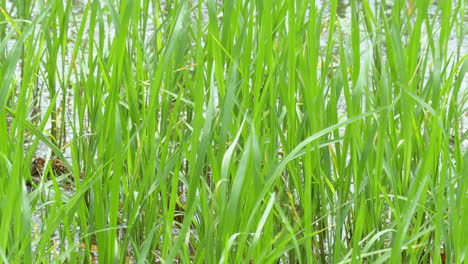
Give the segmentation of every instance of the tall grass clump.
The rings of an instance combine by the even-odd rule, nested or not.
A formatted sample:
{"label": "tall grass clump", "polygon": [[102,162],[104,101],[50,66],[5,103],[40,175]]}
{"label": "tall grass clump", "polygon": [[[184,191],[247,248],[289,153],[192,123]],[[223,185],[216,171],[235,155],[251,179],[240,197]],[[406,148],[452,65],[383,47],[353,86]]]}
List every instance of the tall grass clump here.
{"label": "tall grass clump", "polygon": [[466,0],[441,1],[351,1],[346,7],[342,1],[246,0],[215,1],[106,0],[0,0],[0,263],[282,263],[465,263],[468,256],[468,166],[466,117],[468,60]]}

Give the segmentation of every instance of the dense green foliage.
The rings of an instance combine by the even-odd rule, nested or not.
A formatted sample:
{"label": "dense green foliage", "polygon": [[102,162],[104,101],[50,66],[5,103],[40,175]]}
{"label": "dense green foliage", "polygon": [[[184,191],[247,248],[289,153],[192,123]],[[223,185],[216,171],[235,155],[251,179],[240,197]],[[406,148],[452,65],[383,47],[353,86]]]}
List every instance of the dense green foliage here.
{"label": "dense green foliage", "polygon": [[[265,0],[192,1],[176,0],[93,0],[87,1],[37,0],[14,0],[7,9],[7,0],[0,0],[0,263],[89,263],[95,258],[101,263],[152,262],[207,263],[424,263],[430,259],[435,263],[462,263],[468,259],[468,156],[462,147],[468,136],[462,125],[468,93],[463,78],[468,69],[463,40],[467,41],[465,25],[467,1],[351,1],[346,19],[338,16],[339,1]],[[26,187],[31,181],[31,163],[36,154],[45,158],[44,176],[29,192]],[[52,168],[55,158],[62,160],[69,171],[61,176]],[[36,152],[45,143],[47,151]]]}

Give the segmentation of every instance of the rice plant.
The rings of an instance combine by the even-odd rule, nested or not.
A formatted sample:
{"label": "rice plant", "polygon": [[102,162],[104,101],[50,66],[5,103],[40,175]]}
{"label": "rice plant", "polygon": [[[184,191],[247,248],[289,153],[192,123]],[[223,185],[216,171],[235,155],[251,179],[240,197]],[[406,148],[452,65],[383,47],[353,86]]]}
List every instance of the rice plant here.
{"label": "rice plant", "polygon": [[395,1],[243,0],[216,1],[160,0],[0,0],[0,263],[466,263],[468,256],[468,156],[467,152],[468,46],[467,0]]}

